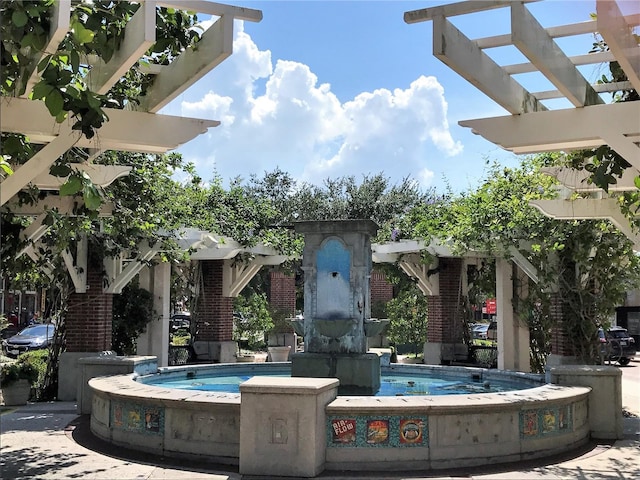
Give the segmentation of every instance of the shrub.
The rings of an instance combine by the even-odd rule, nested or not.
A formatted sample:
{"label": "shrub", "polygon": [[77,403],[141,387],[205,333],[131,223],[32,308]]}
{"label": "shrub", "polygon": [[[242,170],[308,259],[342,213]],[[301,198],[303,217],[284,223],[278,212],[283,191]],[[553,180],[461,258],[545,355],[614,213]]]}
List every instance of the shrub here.
{"label": "shrub", "polygon": [[21,379],[28,380],[32,386],[38,379],[38,369],[33,365],[27,361],[21,360],[17,360],[19,361],[4,363],[0,369],[0,388],[6,388]]}

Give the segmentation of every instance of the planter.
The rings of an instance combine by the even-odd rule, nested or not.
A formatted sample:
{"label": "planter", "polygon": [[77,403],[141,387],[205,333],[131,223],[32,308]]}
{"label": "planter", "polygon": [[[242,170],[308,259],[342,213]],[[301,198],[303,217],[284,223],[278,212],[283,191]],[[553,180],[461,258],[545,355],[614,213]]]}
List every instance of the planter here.
{"label": "planter", "polygon": [[248,363],[255,362],[255,356],[253,355],[240,355],[236,356],[236,362],[239,363]]}
{"label": "planter", "polygon": [[10,406],[26,405],[29,399],[31,390],[31,385],[29,381],[24,379],[20,379],[8,386],[2,388],[2,394],[5,406]]}
{"label": "planter", "polygon": [[268,347],[269,354],[272,362],[284,362],[288,361],[289,355],[291,348],[290,346],[275,346],[273,347]]}

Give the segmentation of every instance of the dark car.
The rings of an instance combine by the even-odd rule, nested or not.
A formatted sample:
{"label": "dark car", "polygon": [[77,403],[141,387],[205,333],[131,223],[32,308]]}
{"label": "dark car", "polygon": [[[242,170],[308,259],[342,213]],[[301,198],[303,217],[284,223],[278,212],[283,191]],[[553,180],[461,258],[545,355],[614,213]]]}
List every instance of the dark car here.
{"label": "dark car", "polygon": [[616,362],[623,366],[628,365],[631,359],[633,359],[636,353],[636,347],[634,338],[629,335],[627,330],[621,327],[613,327],[605,331],[602,327],[598,331],[598,336],[601,347],[601,353],[604,360]]}
{"label": "dark car", "polygon": [[188,332],[190,328],[190,313],[186,312],[181,313],[177,313],[171,316],[170,323],[170,333],[176,333],[177,331],[182,329]]}
{"label": "dark car", "polygon": [[51,324],[38,324],[26,328],[15,335],[10,337],[3,342],[3,346],[5,351],[8,356],[15,357],[24,352],[34,350],[46,348],[53,342],[55,331],[55,325]]}

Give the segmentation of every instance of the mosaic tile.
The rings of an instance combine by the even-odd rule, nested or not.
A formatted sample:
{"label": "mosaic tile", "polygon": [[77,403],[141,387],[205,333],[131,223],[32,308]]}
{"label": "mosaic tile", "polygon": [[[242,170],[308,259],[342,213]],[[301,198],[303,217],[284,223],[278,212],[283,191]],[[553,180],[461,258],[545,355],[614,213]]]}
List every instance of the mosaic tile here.
{"label": "mosaic tile", "polygon": [[428,446],[428,427],[427,419],[422,417],[388,416],[332,416],[327,419],[327,447],[358,447],[362,448],[391,447],[405,447]]}
{"label": "mosaic tile", "polygon": [[566,406],[520,411],[520,426],[521,438],[536,438],[564,432],[571,431],[572,427],[571,405],[564,405]]}
{"label": "mosaic tile", "polygon": [[112,428],[122,430],[152,435],[162,435],[164,432],[164,427],[165,415],[164,408],[123,402],[112,402],[110,410],[110,424]]}

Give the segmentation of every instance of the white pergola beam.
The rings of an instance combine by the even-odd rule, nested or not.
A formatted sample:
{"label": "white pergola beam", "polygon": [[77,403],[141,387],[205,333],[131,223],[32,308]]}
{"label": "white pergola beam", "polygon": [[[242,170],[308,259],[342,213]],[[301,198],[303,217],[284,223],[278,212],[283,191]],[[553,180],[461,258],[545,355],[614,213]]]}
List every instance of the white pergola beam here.
{"label": "white pergola beam", "polygon": [[161,249],[157,247],[151,247],[146,244],[141,246],[137,257],[128,262],[127,266],[120,272],[113,269],[113,264],[110,260],[105,265],[105,270],[117,276],[108,278],[108,285],[103,289],[103,293],[120,294],[122,290],[145,266],[145,262],[150,261]]}
{"label": "white pergola beam", "polygon": [[594,105],[578,109],[574,108],[542,112],[535,112],[519,116],[515,115],[471,120],[459,121],[460,126],[468,127],[491,142],[517,154],[595,147],[606,143],[638,170],[640,170],[640,149],[633,141],[633,136],[640,132],[640,102],[623,102],[614,104]]}
{"label": "white pergola beam", "polygon": [[[463,1],[440,6],[426,8],[410,11],[404,13],[404,21],[408,24],[417,23],[432,20],[439,16],[454,16],[467,14],[499,8],[508,7],[511,0],[476,0],[474,1]],[[530,3],[540,0],[523,0],[523,3]]]}
{"label": "white pergola beam", "polygon": [[68,249],[62,252],[63,259],[75,288],[75,293],[86,293],[87,289],[88,253],[88,239],[86,235],[83,235],[79,237],[76,247],[76,257],[75,261]]}
{"label": "white pergola beam", "polygon": [[443,16],[438,16],[433,19],[433,54],[454,71],[471,83],[510,113],[517,114],[547,110],[541,103],[511,77],[496,63],[474,43],[470,40]]}
{"label": "white pergola beam", "polygon": [[511,24],[512,40],[514,44],[536,67],[546,77],[562,92],[575,107],[604,103],[603,101],[560,48],[556,44],[525,6],[518,2],[511,2]]}
{"label": "white pergola beam", "polygon": [[54,4],[53,11],[49,21],[51,21],[49,35],[47,42],[43,50],[35,54],[27,70],[24,74],[26,81],[26,88],[23,97],[28,97],[31,91],[40,78],[37,70],[37,66],[45,55],[52,54],[56,52],[61,41],[62,41],[69,30],[70,22],[71,0],[56,0]]}
{"label": "white pergola beam", "polygon": [[606,0],[597,0],[596,4],[598,31],[600,33],[636,91],[640,92],[640,48],[632,33],[631,27],[627,22],[621,12],[616,1]]}
{"label": "white pergola beam", "polygon": [[[0,184],[0,206],[6,203],[23,188],[35,178],[39,175],[47,171],[54,162],[58,158],[78,142],[80,138],[80,132],[72,131],[67,128],[63,128],[59,135],[29,159],[26,163],[15,169],[13,174],[4,178]],[[28,103],[36,103],[29,100],[15,98],[11,102]],[[0,117],[0,126],[8,116],[5,110]],[[41,103],[45,110],[47,109],[41,101],[37,103]],[[53,120],[46,112],[49,118],[52,122]],[[19,130],[13,133],[21,133]]]}
{"label": "white pergola beam", "polygon": [[233,260],[227,260],[223,262],[223,272],[222,295],[225,297],[237,297],[243,289],[258,272],[262,266],[262,264],[252,261],[246,264],[241,262],[237,262]]}
{"label": "white pergola beam", "polygon": [[515,247],[511,246],[509,249],[509,253],[511,254],[513,262],[535,283],[537,284],[539,280],[538,273],[537,269],[531,264],[527,258],[518,251]]}
{"label": "white pergola beam", "polygon": [[46,217],[46,213],[41,213],[38,217],[34,219],[30,225],[20,232],[20,236],[22,240],[30,243],[16,254],[17,259],[27,252],[28,248],[33,250],[33,245],[39,241],[45,233],[49,230],[50,226],[42,224]]}
{"label": "white pergola beam", "polygon": [[[588,171],[564,167],[542,167],[539,172],[555,177],[561,183],[573,191],[584,192],[602,192],[601,188],[592,183],[587,183],[591,175]],[[609,192],[635,191],[637,188],[635,185],[635,179],[640,173],[634,168],[631,167],[624,170],[622,177],[616,179],[616,184],[609,185]]]}
{"label": "white pergola beam", "polygon": [[[402,257],[398,264],[399,267],[409,276],[417,280],[417,285],[418,287],[424,295],[439,295],[439,276],[435,273],[429,275],[430,265],[425,264],[422,260],[419,254],[411,254]],[[435,262],[438,262],[437,257]]]}
{"label": "white pergola beam", "polygon": [[[604,93],[620,91],[625,90],[629,90],[634,89],[630,82],[626,81],[620,82],[615,82],[599,84],[592,84],[591,87],[598,93]],[[532,92],[532,94],[539,100],[543,100],[557,98],[562,98],[563,94],[557,90],[548,90],[550,91]]]}
{"label": "white pergola beam", "polygon": [[[67,196],[60,196],[50,195],[32,204],[9,204],[8,208],[11,213],[20,216],[37,216],[48,210],[55,210],[64,215],[71,216],[76,215],[75,210],[82,205],[82,201],[75,197]],[[99,217],[105,217],[112,216],[113,210],[113,204],[108,202],[101,205],[99,212]]]}
{"label": "white pergola beam", "polygon": [[188,49],[182,53],[154,79],[153,85],[149,88],[146,95],[141,98],[140,108],[150,112],[156,112],[176,98],[197,81],[227,58],[232,54],[233,34],[233,16],[226,15],[219,18],[202,36],[197,45],[197,49]]}
{"label": "white pergola beam", "polygon": [[146,0],[138,9],[126,26],[122,45],[114,54],[107,64],[100,59],[97,63],[93,64],[88,76],[88,84],[90,89],[100,94],[106,94],[139,60],[156,41],[156,0]]}
{"label": "white pergola beam", "polygon": [[[50,161],[49,166],[72,145],[95,149],[129,151],[151,153],[165,153],[191,140],[211,128],[220,125],[218,121],[114,109],[103,109],[110,120],[105,122],[92,139],[80,137],[79,132],[70,130],[71,120],[67,120],[62,124],[57,124],[50,116],[44,102],[19,98],[3,99],[2,114],[0,118],[0,131],[5,132],[26,134],[33,143],[46,143],[55,139],[60,143],[68,131],[74,136],[73,141],[67,141],[56,151],[57,155]],[[13,178],[15,174],[6,178]]]}
{"label": "white pergola beam", "polygon": [[[107,165],[100,165],[88,163],[72,164],[73,169],[87,174],[91,180],[93,184],[102,187],[107,187],[117,179],[127,175],[133,168],[129,166]],[[68,180],[68,177],[60,177],[54,176],[48,173],[43,173],[33,179],[32,183],[41,190],[59,190],[62,185]]]}
{"label": "white pergola beam", "polygon": [[533,200],[528,203],[536,208],[546,216],[552,218],[560,220],[592,220],[596,219],[609,220],[614,225],[628,238],[634,243],[636,251],[640,245],[640,236],[636,233],[627,220],[622,214],[617,199],[613,198],[599,199],[593,199],[580,198],[572,200]]}
{"label": "white pergola beam", "polygon": [[216,16],[231,16],[239,20],[255,22],[259,22],[263,19],[262,11],[258,10],[224,4],[202,0],[157,0],[158,6],[180,10],[189,11],[194,11],[200,13]]}

